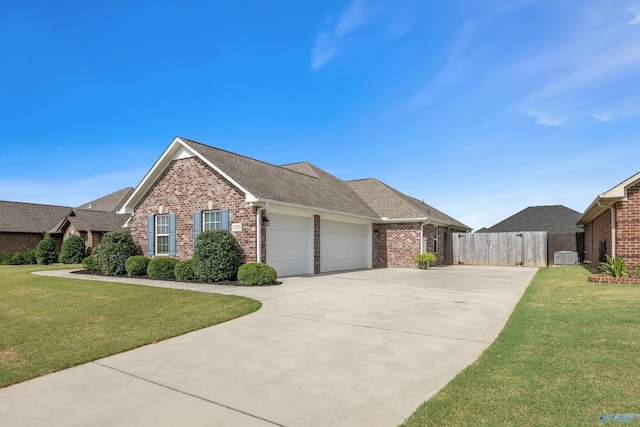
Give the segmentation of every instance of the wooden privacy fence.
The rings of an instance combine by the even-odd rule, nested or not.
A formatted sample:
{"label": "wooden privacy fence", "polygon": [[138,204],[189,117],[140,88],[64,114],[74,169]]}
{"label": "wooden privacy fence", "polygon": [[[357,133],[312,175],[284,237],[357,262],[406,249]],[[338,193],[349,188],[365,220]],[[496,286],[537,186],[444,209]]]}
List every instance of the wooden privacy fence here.
{"label": "wooden privacy fence", "polygon": [[487,265],[494,266],[511,266],[540,267],[547,266],[547,231],[540,232],[515,232],[493,233],[454,233],[452,240],[453,264]]}

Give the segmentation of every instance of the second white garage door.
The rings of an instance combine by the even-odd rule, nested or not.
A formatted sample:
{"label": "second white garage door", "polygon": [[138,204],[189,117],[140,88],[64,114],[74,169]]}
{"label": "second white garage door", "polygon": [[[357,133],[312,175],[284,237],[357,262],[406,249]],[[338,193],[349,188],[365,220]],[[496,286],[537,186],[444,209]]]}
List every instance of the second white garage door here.
{"label": "second white garage door", "polygon": [[268,214],[270,225],[266,228],[267,240],[267,264],[271,265],[276,271],[279,277],[313,273],[310,271],[310,234],[311,220],[307,218],[295,217],[282,215]]}
{"label": "second white garage door", "polygon": [[365,225],[344,223],[331,221],[321,221],[320,233],[321,265],[321,272],[327,272],[363,268],[367,268],[370,249],[369,227]]}

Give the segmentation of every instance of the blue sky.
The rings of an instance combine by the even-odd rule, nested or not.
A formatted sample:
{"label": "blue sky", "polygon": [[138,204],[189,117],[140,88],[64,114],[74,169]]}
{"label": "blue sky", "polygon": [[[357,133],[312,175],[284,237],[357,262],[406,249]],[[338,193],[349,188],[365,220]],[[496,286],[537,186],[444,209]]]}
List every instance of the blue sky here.
{"label": "blue sky", "polygon": [[494,224],[528,206],[561,204],[581,212],[600,194],[640,170],[640,0],[484,0],[369,0],[107,1],[103,2],[6,0],[0,1],[0,199],[75,206],[128,186],[135,186],[176,135],[275,164],[308,161],[345,180],[374,177],[437,208],[476,229]]}

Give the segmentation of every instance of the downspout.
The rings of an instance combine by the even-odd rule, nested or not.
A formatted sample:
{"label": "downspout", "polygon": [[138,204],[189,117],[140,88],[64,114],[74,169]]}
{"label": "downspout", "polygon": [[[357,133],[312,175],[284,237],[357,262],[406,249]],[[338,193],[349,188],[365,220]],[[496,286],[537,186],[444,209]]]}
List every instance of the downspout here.
{"label": "downspout", "polygon": [[264,206],[257,209],[256,214],[256,255],[257,259],[256,262],[260,263],[262,262],[261,258],[261,254],[262,226],[262,212],[266,210],[269,204],[267,201]]}
{"label": "downspout", "polygon": [[611,257],[615,259],[616,253],[616,222],[615,207],[611,205],[602,205],[600,200],[598,200],[597,203],[599,207],[605,208],[609,208],[611,213],[611,234],[612,232],[611,241],[611,253],[612,253]]}

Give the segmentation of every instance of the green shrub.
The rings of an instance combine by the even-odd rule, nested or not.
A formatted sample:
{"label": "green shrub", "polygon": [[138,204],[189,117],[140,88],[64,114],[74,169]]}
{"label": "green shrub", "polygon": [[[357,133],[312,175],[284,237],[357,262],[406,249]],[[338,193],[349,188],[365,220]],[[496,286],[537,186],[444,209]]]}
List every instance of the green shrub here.
{"label": "green shrub", "polygon": [[236,277],[238,268],[240,264],[240,260],[238,244],[233,236],[229,231],[223,230],[209,230],[199,234],[194,255],[194,270],[198,279],[207,282],[212,282],[224,280],[231,280]]}
{"label": "green shrub", "polygon": [[194,259],[189,259],[184,261],[179,262],[175,265],[174,272],[176,278],[180,280],[197,280],[197,277],[195,273],[194,266]]}
{"label": "green shrub", "polygon": [[126,273],[125,263],[127,258],[135,254],[135,246],[130,233],[126,232],[119,232],[113,231],[105,234],[102,239],[98,251],[94,251],[94,256],[96,257],[101,270],[106,276],[114,276]]}
{"label": "green shrub", "polygon": [[179,261],[174,258],[155,258],[150,260],[147,270],[147,275],[150,277],[160,279],[171,279],[175,278],[174,270],[176,265]]}
{"label": "green shrub", "polygon": [[416,263],[420,269],[428,269],[431,265],[435,265],[436,257],[435,253],[430,252],[426,252],[428,253],[422,253],[415,255],[414,259]]}
{"label": "green shrub", "polygon": [[140,255],[134,255],[126,259],[125,263],[125,267],[126,271],[129,276],[142,276],[146,274],[150,259],[144,256]]}
{"label": "green shrub", "polygon": [[600,269],[604,274],[619,278],[624,276],[628,276],[629,269],[624,258],[618,256],[612,257],[606,255],[606,262],[600,264]]}
{"label": "green shrub", "polygon": [[13,254],[10,259],[10,264],[13,265],[22,265],[24,262],[23,256],[22,252],[17,252]]}
{"label": "green shrub", "polygon": [[9,265],[12,254],[11,253],[7,251],[3,251],[0,257],[1,263],[4,265]]}
{"label": "green shrub", "polygon": [[277,278],[277,274],[274,268],[266,264],[258,263],[248,263],[239,267],[238,272],[238,280],[240,284],[252,286],[255,285],[274,284]]}
{"label": "green shrub", "polygon": [[50,237],[49,233],[47,232],[42,240],[38,244],[36,248],[36,253],[37,263],[41,265],[48,265],[57,261],[58,257],[55,250],[55,243]]}
{"label": "green shrub", "polygon": [[34,265],[32,264],[37,264],[36,250],[34,249],[30,249],[22,252],[23,264]]}
{"label": "green shrub", "polygon": [[96,258],[94,255],[90,255],[82,260],[82,265],[85,270],[90,271],[99,271],[101,270],[99,265],[96,260]]}
{"label": "green shrub", "polygon": [[72,234],[63,242],[59,259],[60,262],[66,264],[74,264],[81,263],[84,257],[85,251],[85,245],[84,241],[80,236]]}

